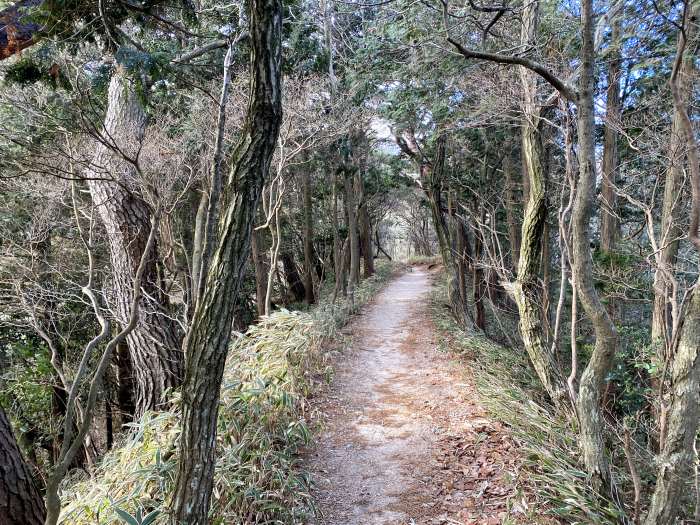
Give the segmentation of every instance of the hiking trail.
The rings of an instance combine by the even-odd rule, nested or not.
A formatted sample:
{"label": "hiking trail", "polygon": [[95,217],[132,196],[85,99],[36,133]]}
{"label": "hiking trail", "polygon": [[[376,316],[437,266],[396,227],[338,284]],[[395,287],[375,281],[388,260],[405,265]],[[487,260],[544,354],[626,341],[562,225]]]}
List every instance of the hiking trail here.
{"label": "hiking trail", "polygon": [[515,497],[514,482],[521,464],[514,443],[499,423],[489,419],[480,403],[468,368],[463,361],[438,348],[438,337],[429,312],[432,274],[422,267],[395,277],[343,331],[352,337],[352,344],[334,357],[335,375],[327,391],[318,402],[323,428],[317,443],[308,455],[307,462],[315,483],[314,495],[319,507],[318,525],[478,524],[482,525],[501,524],[505,518],[524,523],[528,505],[522,496]]}

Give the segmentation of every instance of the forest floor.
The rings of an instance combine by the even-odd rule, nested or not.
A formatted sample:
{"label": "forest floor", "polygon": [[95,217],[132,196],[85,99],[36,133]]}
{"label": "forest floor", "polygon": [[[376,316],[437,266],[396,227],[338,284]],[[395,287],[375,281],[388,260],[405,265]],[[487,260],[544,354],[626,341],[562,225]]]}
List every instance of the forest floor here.
{"label": "forest floor", "polygon": [[308,454],[307,466],[316,482],[314,492],[319,509],[318,525],[480,524],[533,523],[528,501],[516,488],[521,462],[516,445],[504,427],[490,418],[480,404],[468,364],[440,348],[440,338],[430,316],[430,297],[433,274],[423,266],[396,277],[343,331],[352,338],[349,347],[333,354],[335,375],[326,392],[316,401],[322,429],[316,445]]}

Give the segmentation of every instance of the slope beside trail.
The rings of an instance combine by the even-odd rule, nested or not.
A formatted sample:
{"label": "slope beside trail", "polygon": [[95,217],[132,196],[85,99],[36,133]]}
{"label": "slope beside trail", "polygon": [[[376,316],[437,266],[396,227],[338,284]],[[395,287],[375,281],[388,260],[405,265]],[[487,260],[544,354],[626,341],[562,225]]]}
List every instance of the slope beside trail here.
{"label": "slope beside trail", "polygon": [[319,507],[318,525],[443,524],[473,524],[534,523],[527,500],[515,493],[514,484],[520,464],[515,445],[501,426],[490,419],[480,405],[467,367],[438,348],[438,338],[428,310],[432,274],[424,269],[416,269],[396,277],[344,331],[353,338],[350,347],[336,354],[333,363],[336,374],[328,390],[318,403],[323,428],[317,444],[308,455],[307,462],[315,482],[314,494]]}

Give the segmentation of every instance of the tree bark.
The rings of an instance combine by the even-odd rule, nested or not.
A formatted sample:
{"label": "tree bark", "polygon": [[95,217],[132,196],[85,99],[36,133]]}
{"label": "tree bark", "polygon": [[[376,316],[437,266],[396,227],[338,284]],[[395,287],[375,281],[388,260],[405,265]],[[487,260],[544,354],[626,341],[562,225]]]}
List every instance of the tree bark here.
{"label": "tree bark", "polygon": [[[654,297],[652,321],[652,342],[657,346],[659,357],[663,362],[668,347],[671,343],[672,327],[670,316],[670,299],[673,292],[670,277],[673,274],[679,247],[679,240],[682,234],[679,223],[679,214],[683,205],[685,142],[682,127],[680,111],[674,108],[668,148],[669,164],[665,174],[664,191],[659,228],[659,245],[660,251],[654,278]],[[688,98],[692,86],[691,77],[687,71],[690,66],[686,60],[679,65],[678,89],[682,97]]]}
{"label": "tree bark", "polygon": [[601,249],[605,252],[614,251],[619,234],[619,224],[615,188],[619,162],[618,145],[618,134],[615,127],[619,125],[621,111],[620,90],[620,23],[618,17],[614,17],[612,24],[611,44],[608,61],[608,80],[602,167],[602,178],[601,199],[602,207],[600,231]]}
{"label": "tree bark", "polygon": [[254,266],[256,289],[256,307],[259,317],[265,314],[266,290],[267,286],[267,274],[264,253],[265,251],[262,246],[263,242],[263,235],[262,231],[254,230],[251,236],[251,252]]}
{"label": "tree bark", "polygon": [[359,284],[360,278],[360,246],[357,219],[357,210],[355,188],[353,182],[353,169],[346,167],[344,174],[344,181],[345,203],[348,225],[348,231],[350,246],[350,261],[348,289],[352,298],[354,292],[354,288]]}
{"label": "tree bark", "polygon": [[[105,118],[103,142],[98,145],[94,165],[107,173],[94,172],[88,175],[93,177],[88,183],[92,197],[106,230],[110,251],[114,292],[113,302],[119,322],[123,327],[130,315],[133,280],[150,231],[152,210],[140,194],[140,175],[137,168],[137,157],[146,127],[146,112],[135,90],[134,81],[128,78],[120,66],[112,77],[109,87],[107,113]],[[143,280],[144,291],[138,325],[126,338],[136,387],[135,402],[135,417],[140,417],[145,411],[160,408],[165,401],[164,396],[165,390],[180,387],[182,368],[181,335],[170,313],[169,302],[160,281],[161,272],[159,255],[156,247],[148,261]],[[107,176],[114,180],[101,180]]]}
{"label": "tree bark", "polygon": [[[482,243],[482,238],[478,235],[474,235],[474,246],[472,262],[472,275],[473,277],[472,288],[474,296],[475,316],[475,326],[481,330],[486,330],[486,315],[484,301],[487,291],[483,267],[481,263],[482,252],[483,250]],[[482,211],[482,224],[484,221],[486,212]]]}
{"label": "tree bark", "polygon": [[614,501],[619,502],[618,494],[612,479],[605,451],[604,428],[601,400],[617,346],[617,332],[595,289],[590,244],[589,226],[594,198],[596,172],[595,167],[595,138],[594,107],[595,67],[593,15],[592,0],[583,0],[581,12],[582,39],[581,60],[581,71],[577,104],[578,114],[579,176],[572,214],[572,267],[579,300],[592,324],[595,338],[594,350],[581,377],[577,402],[577,408],[580,424],[580,443],[584,462],[595,490],[608,493]]}
{"label": "tree bark", "polygon": [[134,374],[132,366],[132,360],[130,359],[128,346],[126,343],[122,343],[117,346],[114,358],[117,368],[117,379],[118,383],[117,392],[117,401],[120,413],[122,425],[132,422],[135,411],[134,395],[135,391],[134,380]]}
{"label": "tree bark", "polygon": [[[130,286],[150,229],[151,211],[137,189],[138,173],[135,163],[146,125],[146,114],[133,85],[120,66],[110,80],[107,112],[104,124],[104,135],[97,147],[92,172],[87,174],[92,197],[107,231],[111,257],[115,311],[122,326],[128,317],[131,297]],[[163,394],[166,389],[178,387],[181,383],[181,366],[180,335],[175,324],[169,316],[169,303],[159,283],[159,255],[155,248],[144,277],[145,290],[139,323],[127,340],[137,386],[135,409],[136,418],[148,409],[156,409],[163,401]],[[39,25],[31,19],[31,9],[41,5],[42,0],[23,0],[0,12],[0,61],[36,43],[41,37]],[[113,181],[101,180],[111,177]],[[107,173],[96,173],[102,169]]]}
{"label": "tree bark", "polygon": [[672,398],[667,417],[667,431],[662,450],[657,462],[660,465],[656,485],[649,512],[645,521],[645,525],[672,525],[677,523],[681,508],[680,502],[686,493],[687,487],[686,480],[690,479],[694,456],[693,448],[697,434],[700,400],[700,294],[696,289],[692,293],[686,312],[681,335],[671,370]]}
{"label": "tree bark", "polygon": [[342,245],[342,241],[340,237],[340,231],[338,215],[339,211],[338,200],[338,188],[339,184],[338,177],[338,170],[336,170],[333,177],[332,190],[333,212],[332,222],[333,234],[333,263],[335,282],[333,300],[335,300],[340,292],[345,289],[344,284],[345,280],[345,276],[343,268]]}
{"label": "tree bark", "polygon": [[179,525],[204,525],[207,521],[214,479],[217,420],[221,385],[227,351],[230,343],[233,314],[250,248],[251,232],[261,193],[268,174],[282,119],[281,88],[282,0],[250,0],[247,4],[251,45],[250,66],[251,70],[250,101],[241,141],[236,149],[229,178],[222,197],[222,213],[219,223],[219,240],[207,273],[204,291],[198,303],[186,341],[187,362],[182,401],[183,410],[178,469],[171,507],[171,523]]}
{"label": "tree bark", "polygon": [[311,180],[311,176],[308,169],[304,169],[302,175],[303,207],[303,233],[304,255],[304,277],[305,299],[306,304],[313,304],[315,300],[313,275],[314,269],[313,258],[313,210]]}
{"label": "tree bark", "polygon": [[43,525],[45,517],[45,509],[43,501],[33,482],[29,468],[23,458],[16,441],[9,420],[1,406],[0,409],[0,524],[5,525]]}
{"label": "tree bark", "polygon": [[305,287],[299,274],[293,255],[288,251],[282,251],[280,254],[280,259],[282,263],[283,270],[289,291],[292,293],[293,300],[296,302],[304,301],[305,297]]}
{"label": "tree bark", "polygon": [[[519,324],[521,336],[532,365],[550,398],[560,409],[566,404],[566,390],[564,380],[552,351],[547,343],[543,320],[543,289],[539,282],[540,259],[547,213],[547,174],[543,166],[542,121],[537,96],[537,76],[531,71],[521,66],[520,76],[523,93],[522,150],[523,169],[527,183],[527,199],[522,225],[517,277],[511,288],[519,313]],[[533,1],[523,10],[523,23],[521,33],[521,45],[526,48],[534,44],[539,18],[539,1]]]}
{"label": "tree bark", "polygon": [[[700,416],[700,295],[699,291],[700,281],[696,281],[685,310],[678,344],[674,354],[671,370],[671,401],[668,411],[666,436],[658,462],[659,466],[656,485],[649,512],[645,521],[645,525],[671,525],[677,522],[681,514],[681,500],[687,489],[686,479],[693,461]],[[696,75],[695,58],[692,51],[697,33],[697,18],[700,13],[700,4],[694,0],[689,0],[683,3],[683,18],[678,37],[678,45],[670,82],[675,111],[678,118],[678,126],[684,140],[692,192],[691,216],[688,236],[696,252],[700,252],[700,238],[697,233],[700,222],[700,146],[697,141],[688,109],[691,93],[682,88]]]}
{"label": "tree bark", "polygon": [[359,228],[361,252],[363,260],[363,274],[365,278],[371,277],[375,273],[374,262],[374,257],[372,245],[372,230],[367,201],[364,188],[364,183],[362,174],[358,172],[356,178],[358,189],[357,193],[361,201],[358,212],[358,223]]}

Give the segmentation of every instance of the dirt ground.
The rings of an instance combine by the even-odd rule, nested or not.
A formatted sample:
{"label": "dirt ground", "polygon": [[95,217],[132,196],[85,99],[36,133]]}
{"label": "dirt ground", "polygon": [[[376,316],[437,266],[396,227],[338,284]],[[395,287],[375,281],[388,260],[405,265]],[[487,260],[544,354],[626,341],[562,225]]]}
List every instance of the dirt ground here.
{"label": "dirt ground", "polygon": [[437,336],[428,311],[431,276],[426,269],[415,269],[394,279],[344,331],[353,338],[351,347],[337,355],[334,364],[336,374],[327,392],[318,403],[323,429],[316,446],[308,455],[307,465],[316,481],[315,494],[320,512],[317,525],[469,524],[534,523],[527,499],[515,492],[514,481],[518,475],[520,462],[515,445],[498,422],[490,420],[479,402],[467,367],[437,347]]}

